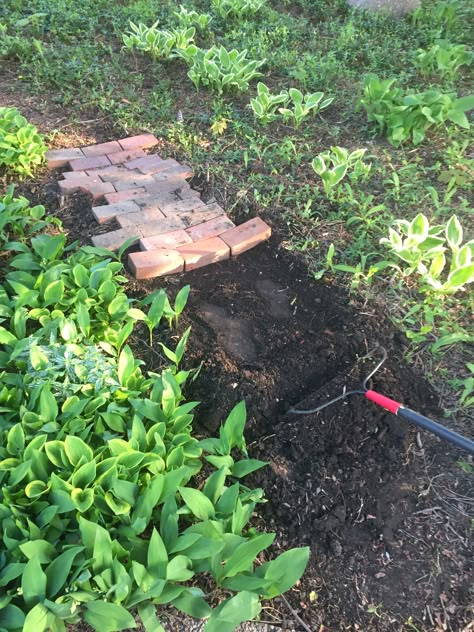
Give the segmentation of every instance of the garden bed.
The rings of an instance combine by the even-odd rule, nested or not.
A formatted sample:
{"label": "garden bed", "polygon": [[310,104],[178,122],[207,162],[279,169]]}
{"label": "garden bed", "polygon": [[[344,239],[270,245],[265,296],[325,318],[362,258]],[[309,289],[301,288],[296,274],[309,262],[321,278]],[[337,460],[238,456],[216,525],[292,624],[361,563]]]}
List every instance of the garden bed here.
{"label": "garden bed", "polygon": [[[278,229],[270,242],[233,260],[179,276],[144,282],[130,279],[129,293],[138,297],[164,286],[171,295],[187,282],[193,288],[179,330],[193,326],[186,362],[189,368],[203,363],[200,375],[186,395],[202,402],[196,414],[196,430],[204,435],[213,434],[235,403],[245,398],[248,411],[247,437],[251,457],[269,461],[269,467],[251,477],[252,484],[263,487],[269,502],[258,507],[256,522],[277,533],[278,550],[309,544],[313,556],[301,583],[286,596],[291,606],[280,600],[263,618],[291,630],[303,630],[292,608],[311,630],[345,630],[348,623],[360,630],[463,630],[470,620],[472,565],[469,544],[470,518],[472,514],[472,477],[455,464],[464,455],[425,433],[420,433],[358,395],[314,415],[294,417],[286,412],[300,402],[309,409],[358,384],[375,364],[363,356],[381,344],[389,351],[389,359],[374,379],[378,389],[427,415],[443,420],[436,395],[421,374],[409,367],[402,358],[407,340],[393,327],[380,304],[364,302],[325,282],[308,284],[304,268],[295,256],[281,249]],[[71,239],[88,240],[104,228],[94,225],[85,195],[74,195],[67,208],[55,210]],[[150,348],[145,331],[133,339],[135,351],[149,370],[158,370],[164,361],[157,346]],[[47,184],[40,195],[49,197],[50,208],[55,206],[54,189]]]}

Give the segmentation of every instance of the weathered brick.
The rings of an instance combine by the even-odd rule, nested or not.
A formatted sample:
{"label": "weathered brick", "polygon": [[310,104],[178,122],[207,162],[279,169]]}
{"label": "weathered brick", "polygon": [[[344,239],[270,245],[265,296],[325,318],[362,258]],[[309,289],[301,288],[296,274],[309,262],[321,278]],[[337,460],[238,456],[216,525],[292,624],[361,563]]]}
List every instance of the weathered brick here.
{"label": "weathered brick", "polygon": [[96,200],[106,194],[113,193],[115,189],[112,183],[106,183],[98,178],[84,176],[80,178],[72,178],[60,181],[59,183],[60,192],[66,195],[78,190],[82,190],[91,193]]}
{"label": "weathered brick", "polygon": [[193,196],[192,197],[182,200],[176,202],[171,204],[167,204],[160,207],[162,211],[167,217],[193,210],[202,210],[207,206],[199,197]]}
{"label": "weathered brick", "polygon": [[155,193],[156,194],[145,194],[138,199],[137,198],[137,202],[141,208],[145,209],[150,208],[159,208],[161,211],[161,207],[167,204],[171,204],[176,202],[180,200],[177,194],[173,192],[164,192],[159,194]]}
{"label": "weathered brick", "polygon": [[210,220],[222,215],[226,215],[224,209],[215,203],[207,206],[203,209],[192,210],[179,214],[179,216],[185,224],[186,228],[190,228],[196,225]]}
{"label": "weathered brick", "polygon": [[176,247],[192,242],[191,238],[185,230],[175,230],[177,231],[168,232],[163,234],[150,237],[145,237],[141,239],[139,243],[141,250],[175,249]]}
{"label": "weathered brick", "polygon": [[99,156],[87,158],[83,158],[75,160],[70,160],[69,163],[70,166],[73,171],[87,170],[96,168],[101,167],[109,166],[111,164],[108,158],[104,155],[105,156]]}
{"label": "weathered brick", "polygon": [[110,181],[109,176],[119,177],[122,174],[127,175],[131,172],[124,167],[120,165],[110,165],[110,166],[95,168],[97,169],[90,169],[86,170],[87,174],[94,177],[100,177],[104,181]]}
{"label": "weathered brick", "polygon": [[130,269],[137,279],[145,279],[152,278],[166,274],[170,274],[183,272],[184,267],[184,263],[183,259],[176,250],[159,250],[155,251],[146,251],[131,253],[128,258],[128,264]]}
{"label": "weathered brick", "polygon": [[179,177],[187,179],[193,177],[193,172],[192,168],[186,165],[178,165],[176,166],[172,166],[163,170],[157,171],[153,171],[152,175],[156,181],[160,181],[176,177]]}
{"label": "weathered brick", "polygon": [[83,147],[82,151],[85,157],[95,157],[110,154],[123,150],[117,141],[111,141],[109,142]]}
{"label": "weathered brick", "polygon": [[136,225],[144,238],[163,234],[184,228],[183,223],[177,216],[173,218],[165,218],[154,221],[151,221],[144,223]]}
{"label": "weathered brick", "polygon": [[115,203],[133,199],[137,199],[147,195],[144,188],[138,188],[134,189],[130,189],[118,192],[105,195],[106,201],[110,204],[115,204]]}
{"label": "weathered brick", "polygon": [[89,177],[89,176],[88,172],[84,171],[68,171],[62,173],[63,178],[67,180],[84,178],[85,177]]}
{"label": "weathered brick", "polygon": [[137,211],[131,213],[125,214],[120,215],[116,217],[119,226],[124,228],[130,226],[140,225],[144,225],[149,222],[164,219],[164,214],[160,210],[156,209],[142,210],[138,209]]}
{"label": "weathered brick", "polygon": [[188,271],[230,258],[230,250],[227,244],[222,241],[219,237],[214,237],[181,246],[176,249],[183,258],[185,263],[185,270]]}
{"label": "weathered brick", "polygon": [[135,149],[131,150],[122,150],[112,154],[107,154],[108,157],[112,164],[118,164],[123,163],[142,157],[146,156],[145,152],[141,149]]}
{"label": "weathered brick", "polygon": [[[160,165],[162,163],[167,162],[157,154],[152,154],[144,157],[135,159],[125,163],[125,167],[129,169],[145,169],[148,167],[152,167],[156,165]],[[166,165],[167,167],[172,165]],[[147,173],[145,170],[143,173]]]}
{"label": "weathered brick", "polygon": [[157,144],[158,142],[157,138],[152,134],[147,133],[139,135],[122,139],[118,141],[122,149],[126,151],[136,149],[143,149],[151,147]]}
{"label": "weathered brick", "polygon": [[158,194],[168,192],[175,192],[179,195],[189,195],[190,187],[188,183],[183,178],[175,177],[170,179],[166,179],[158,182],[153,179],[153,176],[141,176],[144,178],[151,178],[152,181],[144,184],[145,187],[149,193],[156,193]]}
{"label": "weathered brick", "polygon": [[220,216],[187,229],[185,230],[194,242],[199,240],[206,239],[220,235],[222,233],[235,227],[234,223],[225,215],[224,216]]}
{"label": "weathered brick", "polygon": [[271,235],[271,228],[261,218],[257,217],[244,223],[221,234],[220,238],[230,247],[232,256],[235,256],[252,248],[258,244],[268,239]]}
{"label": "weathered brick", "polygon": [[64,148],[66,149],[48,150],[45,155],[49,169],[55,169],[67,165],[71,160],[83,158],[84,155],[81,149],[77,148]]}
{"label": "weathered brick", "polygon": [[142,235],[136,226],[133,226],[116,230],[93,237],[92,240],[94,246],[105,248],[112,251],[116,251],[122,246],[124,242],[131,238],[135,238],[137,243],[142,236]]}
{"label": "weathered brick", "polygon": [[154,184],[153,176],[144,175],[140,174],[140,175],[131,174],[128,178],[122,177],[114,182],[116,190],[119,191],[131,189],[136,188],[145,187],[148,185]]}
{"label": "weathered brick", "polygon": [[109,204],[93,207],[92,208],[93,215],[100,224],[111,220],[119,216],[139,211],[140,207],[133,201],[129,200],[114,204]]}

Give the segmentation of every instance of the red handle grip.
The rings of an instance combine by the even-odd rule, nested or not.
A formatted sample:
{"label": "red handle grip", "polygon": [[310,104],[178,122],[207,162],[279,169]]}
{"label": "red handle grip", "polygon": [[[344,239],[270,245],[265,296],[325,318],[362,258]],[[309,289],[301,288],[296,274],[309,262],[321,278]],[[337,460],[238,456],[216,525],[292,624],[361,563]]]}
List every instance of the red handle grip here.
{"label": "red handle grip", "polygon": [[394,400],[372,390],[365,391],[365,396],[370,400],[392,413],[396,415],[402,403],[397,402]]}

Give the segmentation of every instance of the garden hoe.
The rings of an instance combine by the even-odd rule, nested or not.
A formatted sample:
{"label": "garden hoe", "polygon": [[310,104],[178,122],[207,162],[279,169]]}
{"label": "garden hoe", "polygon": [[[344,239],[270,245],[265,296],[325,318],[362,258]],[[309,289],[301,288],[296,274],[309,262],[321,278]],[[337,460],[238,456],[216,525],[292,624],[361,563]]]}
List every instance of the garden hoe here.
{"label": "garden hoe", "polygon": [[386,396],[368,388],[368,382],[383,365],[387,357],[387,351],[382,347],[378,347],[382,353],[382,358],[377,365],[368,376],[364,379],[361,389],[348,391],[333,399],[315,408],[307,410],[302,410],[293,408],[288,411],[288,414],[312,414],[320,411],[338,401],[355,394],[363,394],[368,399],[401,418],[412,423],[465,450],[474,455],[474,441],[467,438],[428,418],[404,406],[400,403]]}

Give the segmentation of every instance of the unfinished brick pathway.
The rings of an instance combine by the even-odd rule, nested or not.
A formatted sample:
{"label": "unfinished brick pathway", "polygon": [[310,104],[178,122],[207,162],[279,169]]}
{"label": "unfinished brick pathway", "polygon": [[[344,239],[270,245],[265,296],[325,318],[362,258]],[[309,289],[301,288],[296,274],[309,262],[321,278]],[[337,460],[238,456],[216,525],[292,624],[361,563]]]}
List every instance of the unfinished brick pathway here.
{"label": "unfinished brick pathway", "polygon": [[138,280],[191,270],[240,254],[270,237],[271,228],[258,217],[236,227],[217,203],[207,204],[202,201],[199,193],[191,188],[187,181],[193,174],[191,168],[172,159],[164,159],[156,154],[146,154],[145,150],[156,145],[158,141],[151,133],[80,148],[47,151],[46,157],[50,168],[69,167],[58,184],[63,196],[82,189],[98,200],[104,198],[106,204],[91,207],[94,216],[99,223],[115,220],[121,228],[93,237],[93,245],[115,251],[128,239],[133,238],[138,242],[141,251],[130,254],[128,259],[129,267]]}

